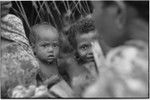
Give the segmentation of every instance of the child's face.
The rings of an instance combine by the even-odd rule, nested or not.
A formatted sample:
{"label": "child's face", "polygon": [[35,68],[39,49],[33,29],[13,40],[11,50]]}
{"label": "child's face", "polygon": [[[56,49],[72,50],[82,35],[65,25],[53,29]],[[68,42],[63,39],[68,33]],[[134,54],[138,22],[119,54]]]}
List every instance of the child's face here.
{"label": "child's face", "polygon": [[43,28],[45,27],[37,29],[36,34],[38,35],[36,41],[34,50],[36,54],[36,55],[38,58],[39,59],[45,62],[50,63],[54,62],[57,58],[59,53],[59,35],[56,30],[53,30],[49,28]]}
{"label": "child's face", "polygon": [[76,36],[77,42],[77,51],[81,59],[86,62],[93,62],[94,60],[94,56],[93,55],[91,42],[98,39],[98,35],[96,31],[92,31],[86,34],[78,35]]}

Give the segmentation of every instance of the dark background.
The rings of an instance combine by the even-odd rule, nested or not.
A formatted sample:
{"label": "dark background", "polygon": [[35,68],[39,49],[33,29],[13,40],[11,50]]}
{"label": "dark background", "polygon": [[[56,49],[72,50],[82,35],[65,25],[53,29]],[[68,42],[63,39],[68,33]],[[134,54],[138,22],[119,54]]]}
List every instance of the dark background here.
{"label": "dark background", "polygon": [[[21,2],[24,9],[30,26],[31,26],[37,23],[45,21],[50,23],[54,26],[58,28],[59,30],[63,30],[62,29],[67,22],[67,21],[69,18],[73,20],[71,21],[76,21],[78,19],[82,16],[87,16],[85,15],[89,14],[93,12],[93,7],[91,2],[89,1],[80,1],[81,6],[78,5],[73,11],[74,13],[74,15],[69,16],[71,17],[66,16],[66,14],[67,10],[65,8],[65,4],[66,6],[68,2],[69,7],[72,9],[78,2],[79,1],[74,1],[74,3],[71,1],[53,1],[55,2],[57,7],[61,14],[61,16],[55,8],[55,6],[52,1],[45,1],[47,2],[52,13],[51,14],[51,15],[46,12],[46,9],[44,5],[43,9],[45,9],[38,13],[40,13],[40,18],[38,16],[38,19],[37,17],[37,13],[35,8],[32,3],[32,1],[12,1],[12,5],[13,5],[10,11],[10,13],[14,14],[21,18],[22,19],[24,23],[25,29],[27,36],[28,37],[29,32],[30,34],[30,30],[27,26],[26,28],[27,25],[24,19],[20,13],[19,7],[16,5],[19,5]],[[149,20],[149,2],[147,1],[125,1],[125,5],[126,4],[135,8],[138,12],[138,16],[142,18],[146,21],[148,22]],[[42,1],[41,1],[37,3],[38,5],[36,6],[40,7],[40,5],[44,2]],[[78,10],[78,8],[81,11],[80,13]],[[87,11],[87,5],[89,9]],[[37,19],[36,23],[35,21],[36,17]],[[108,3],[110,2],[108,1],[107,1]],[[51,16],[52,14],[53,18]],[[41,17],[42,20],[40,20]],[[81,7],[82,5],[82,9]],[[68,9],[70,8],[66,8]]]}

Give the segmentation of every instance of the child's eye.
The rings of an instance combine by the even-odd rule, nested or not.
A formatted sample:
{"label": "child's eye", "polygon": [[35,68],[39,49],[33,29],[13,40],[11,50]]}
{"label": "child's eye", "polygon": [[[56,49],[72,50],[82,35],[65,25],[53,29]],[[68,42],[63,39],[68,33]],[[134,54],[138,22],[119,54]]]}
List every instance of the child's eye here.
{"label": "child's eye", "polygon": [[81,47],[82,50],[87,50],[89,47],[89,45],[84,45],[82,46]]}
{"label": "child's eye", "polygon": [[57,43],[53,43],[53,45],[52,45],[54,48],[59,46],[58,45]]}
{"label": "child's eye", "polygon": [[43,44],[40,46],[45,47],[49,46],[47,45],[49,44]]}
{"label": "child's eye", "polygon": [[43,47],[47,47],[47,45],[42,45]]}

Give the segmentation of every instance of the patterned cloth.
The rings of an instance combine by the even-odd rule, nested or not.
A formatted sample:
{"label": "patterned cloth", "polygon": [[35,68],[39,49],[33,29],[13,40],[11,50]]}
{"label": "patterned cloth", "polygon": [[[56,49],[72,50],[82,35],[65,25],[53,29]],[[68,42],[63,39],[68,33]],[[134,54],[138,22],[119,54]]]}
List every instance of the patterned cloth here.
{"label": "patterned cloth", "polygon": [[57,75],[53,75],[49,77],[48,77],[43,73],[39,70],[37,70],[36,80],[37,82],[37,86],[35,85],[30,85],[29,87],[25,87],[21,85],[19,85],[12,90],[11,97],[16,98],[39,98],[37,99],[43,98],[41,99],[46,98],[48,99],[53,98],[64,98],[73,97],[73,92],[69,85],[63,80],[61,76]]}
{"label": "patterned cloth", "polygon": [[6,15],[8,16],[2,17],[1,22],[1,26],[0,24],[1,28],[1,36],[6,39],[11,40],[15,42],[23,43],[29,46],[28,40],[25,34],[25,33],[22,22],[19,18],[14,15],[10,14]]}
{"label": "patterned cloth", "polygon": [[106,59],[106,63],[105,61],[107,68],[100,72],[100,77],[96,83],[87,89],[85,93],[84,92],[84,97],[103,97],[101,98],[107,97],[111,98],[112,97],[123,97],[121,98],[128,97],[148,97],[148,44],[145,43],[145,42],[137,40],[132,40],[130,41],[129,41],[124,45],[113,49],[107,54]]}
{"label": "patterned cloth", "polygon": [[1,83],[2,81],[1,87],[2,93],[1,91],[2,97],[3,98],[8,98],[8,91],[20,84],[24,84],[22,85],[27,86],[30,84],[34,83],[33,80],[35,78],[35,74],[38,67],[38,63],[35,58],[32,51],[31,46],[30,48],[28,40],[25,34],[22,22],[19,18],[14,15],[9,14],[3,18],[2,17],[0,27],[1,25],[1,38],[13,42],[9,42],[8,44],[1,47],[1,55],[0,60],[2,65],[1,66]]}

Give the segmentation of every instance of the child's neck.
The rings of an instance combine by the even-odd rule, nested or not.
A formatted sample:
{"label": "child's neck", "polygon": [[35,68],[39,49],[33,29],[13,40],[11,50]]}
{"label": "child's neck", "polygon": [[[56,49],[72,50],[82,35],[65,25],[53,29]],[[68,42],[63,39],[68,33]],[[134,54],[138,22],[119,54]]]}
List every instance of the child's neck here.
{"label": "child's neck", "polygon": [[58,68],[56,67],[58,67],[56,63],[52,63],[52,64],[45,63],[41,61],[38,59],[40,67],[40,69],[42,72],[43,73],[47,76],[50,77],[50,76],[58,74]]}

